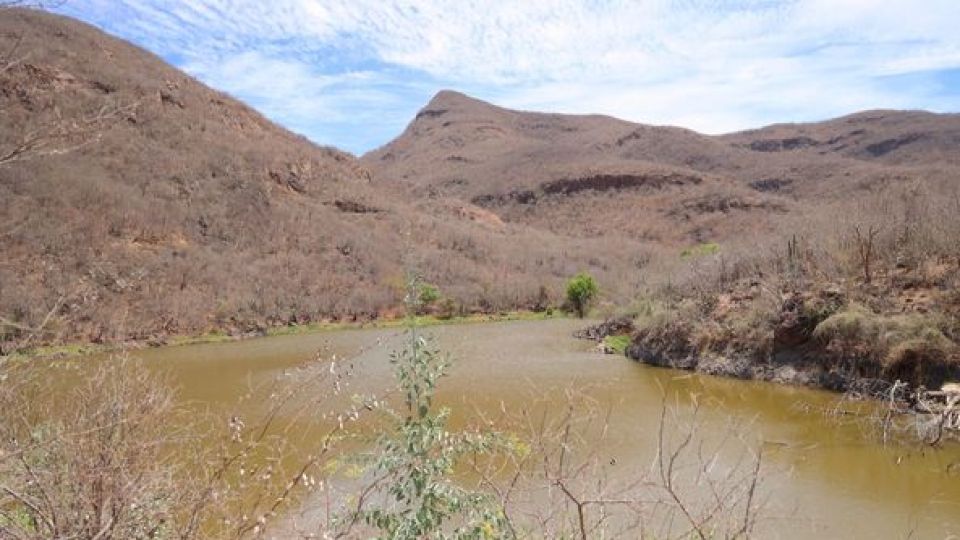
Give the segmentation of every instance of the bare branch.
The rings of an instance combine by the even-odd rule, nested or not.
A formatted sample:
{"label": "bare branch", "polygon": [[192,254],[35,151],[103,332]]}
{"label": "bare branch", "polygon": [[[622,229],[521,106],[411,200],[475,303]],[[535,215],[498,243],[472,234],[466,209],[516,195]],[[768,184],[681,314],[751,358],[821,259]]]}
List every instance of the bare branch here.
{"label": "bare branch", "polygon": [[102,138],[103,132],[115,122],[134,112],[140,103],[135,103],[124,106],[114,107],[103,107],[91,115],[75,120],[62,119],[57,112],[56,119],[26,133],[11,147],[0,150],[0,166],[8,165],[15,162],[40,157],[67,154],[96,143]]}

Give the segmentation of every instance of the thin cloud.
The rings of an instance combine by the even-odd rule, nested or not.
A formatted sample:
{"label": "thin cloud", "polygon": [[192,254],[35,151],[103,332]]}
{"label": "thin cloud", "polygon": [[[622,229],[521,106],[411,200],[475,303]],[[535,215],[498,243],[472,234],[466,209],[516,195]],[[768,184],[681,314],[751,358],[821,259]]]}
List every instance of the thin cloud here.
{"label": "thin cloud", "polygon": [[506,106],[576,113],[602,112],[634,121],[680,125],[713,134],[772,122],[814,120],[867,108],[892,107],[958,111],[957,92],[943,92],[936,73],[960,69],[959,3],[953,0],[930,0],[920,9],[915,2],[848,0],[706,0],[490,2],[472,1],[322,0],[278,0],[270,3],[229,0],[74,0],[61,9],[155,51],[201,79],[250,103],[272,118],[320,143],[337,145],[356,152],[367,151],[395,136],[437,88],[453,87]]}

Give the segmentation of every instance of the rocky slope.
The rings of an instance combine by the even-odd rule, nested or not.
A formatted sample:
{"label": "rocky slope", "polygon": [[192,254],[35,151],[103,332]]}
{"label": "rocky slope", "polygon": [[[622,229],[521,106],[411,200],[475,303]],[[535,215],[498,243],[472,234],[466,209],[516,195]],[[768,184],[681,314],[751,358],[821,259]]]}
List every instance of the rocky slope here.
{"label": "rocky slope", "polygon": [[455,92],[442,91],[422,109],[400,137],[361,158],[379,182],[402,183],[423,194],[456,198],[489,210],[502,219],[568,235],[592,237],[618,235],[672,245],[723,240],[746,233],[764,233],[786,213],[882,187],[918,179],[936,186],[951,183],[960,169],[960,115],[940,115],[922,112],[871,111],[816,124],[780,125],[713,138],[680,128],[641,125],[603,116],[578,116],[515,111],[497,107]]}

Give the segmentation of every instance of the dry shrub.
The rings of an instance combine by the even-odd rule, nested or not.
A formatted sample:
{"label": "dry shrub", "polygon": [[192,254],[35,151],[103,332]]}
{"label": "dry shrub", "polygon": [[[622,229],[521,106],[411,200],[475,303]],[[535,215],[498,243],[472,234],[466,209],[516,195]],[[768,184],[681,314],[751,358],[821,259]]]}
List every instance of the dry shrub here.
{"label": "dry shrub", "polygon": [[169,533],[178,507],[178,486],[169,466],[169,445],[176,443],[180,435],[171,391],[162,381],[142,368],[128,364],[115,371],[100,370],[69,393],[67,401],[58,401],[39,393],[53,390],[38,379],[5,396],[0,424],[0,480],[3,492],[0,496],[0,536],[11,538],[139,538],[162,537]]}
{"label": "dry shrub", "polygon": [[862,374],[881,377],[889,381],[899,380],[914,386],[936,387],[957,372],[955,362],[950,358],[956,346],[940,329],[949,324],[949,320],[935,316],[915,314],[885,317],[871,312],[860,306],[853,305],[821,322],[814,331],[814,336],[835,352],[857,361],[855,367],[866,370]]}
{"label": "dry shrub", "polygon": [[700,319],[699,310],[693,302],[684,301],[673,307],[657,303],[648,304],[645,310],[638,314],[634,323],[637,331],[633,339],[658,356],[687,356],[694,348],[694,330]]}
{"label": "dry shrub", "polygon": [[[332,364],[315,360],[295,369],[287,378],[248,391],[249,400],[259,405],[249,418],[203,413],[179,401],[165,377],[129,359],[110,359],[95,367],[81,366],[75,386],[68,391],[52,382],[50,370],[58,369],[0,359],[0,475],[0,539],[37,540],[49,538],[87,538],[91,539],[166,538],[194,539],[251,537],[280,527],[280,515],[310,493],[322,496],[327,487],[322,468],[346,427],[360,418],[359,405],[346,406],[335,401],[347,377]],[[307,454],[298,445],[307,434],[314,438]]]}
{"label": "dry shrub", "polygon": [[950,323],[949,319],[937,315],[913,314],[907,314],[890,317],[884,320],[882,338],[883,343],[892,346],[905,341],[914,339],[928,342],[939,348],[948,349],[953,345],[943,331]]}
{"label": "dry shrub", "polygon": [[556,407],[556,399],[534,397],[519,415],[498,419],[499,424],[511,425],[518,449],[505,460],[480,460],[474,470],[499,499],[510,527],[511,537],[526,538],[749,538],[763,510],[765,496],[762,451],[740,436],[743,426],[731,420],[731,428],[718,437],[707,436],[702,429],[704,413],[694,398],[692,407],[663,400],[656,438],[656,452],[649,467],[625,470],[604,453],[604,441],[610,436],[609,410],[591,396],[590,389],[564,389],[567,407]]}
{"label": "dry shrub", "polygon": [[720,344],[723,348],[712,349],[718,352],[733,352],[745,355],[756,360],[762,360],[768,358],[773,351],[774,339],[774,329],[777,313],[769,308],[764,302],[753,301],[744,310],[732,313],[725,322],[725,333],[724,340]]}
{"label": "dry shrub", "polygon": [[675,303],[672,307],[661,303],[648,303],[636,316],[634,323],[637,329],[635,339],[648,348],[671,357],[687,355],[693,353],[701,354],[710,353],[742,357],[758,360],[766,359],[773,352],[774,338],[773,329],[776,322],[777,311],[770,303],[758,298],[722,316],[716,316],[715,303],[696,302],[688,299]]}

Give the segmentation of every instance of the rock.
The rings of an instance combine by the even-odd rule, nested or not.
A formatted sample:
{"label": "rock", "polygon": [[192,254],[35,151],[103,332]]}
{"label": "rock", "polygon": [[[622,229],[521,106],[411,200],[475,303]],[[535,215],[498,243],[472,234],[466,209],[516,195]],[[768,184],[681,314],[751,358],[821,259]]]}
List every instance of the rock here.
{"label": "rock", "polygon": [[815,386],[836,392],[846,392],[851,385],[850,377],[844,374],[834,371],[820,372],[817,382]]}
{"label": "rock", "polygon": [[628,358],[648,364],[660,367],[669,367],[679,369],[692,370],[696,369],[698,362],[698,358],[692,354],[682,355],[669,355],[636,341],[635,341],[626,348],[625,354]]}
{"label": "rock", "polygon": [[774,343],[776,348],[782,350],[796,347],[807,341],[810,335],[810,328],[803,314],[804,298],[798,293],[794,293],[785,299],[781,309],[778,323],[774,330]]}
{"label": "rock", "polygon": [[610,347],[603,342],[599,342],[595,348],[599,352],[603,354],[613,354],[616,352]]}
{"label": "rock", "polygon": [[955,394],[960,395],[960,383],[954,382],[946,383],[941,386],[941,392],[948,394]]}
{"label": "rock", "polygon": [[622,335],[632,333],[634,329],[633,319],[627,316],[608,319],[600,324],[579,330],[574,333],[574,337],[580,339],[586,339],[600,342],[608,336],[615,335]]}
{"label": "rock", "polygon": [[698,371],[712,375],[732,377],[745,380],[754,378],[753,364],[749,359],[743,358],[724,356],[708,356],[700,359],[697,365]]}

